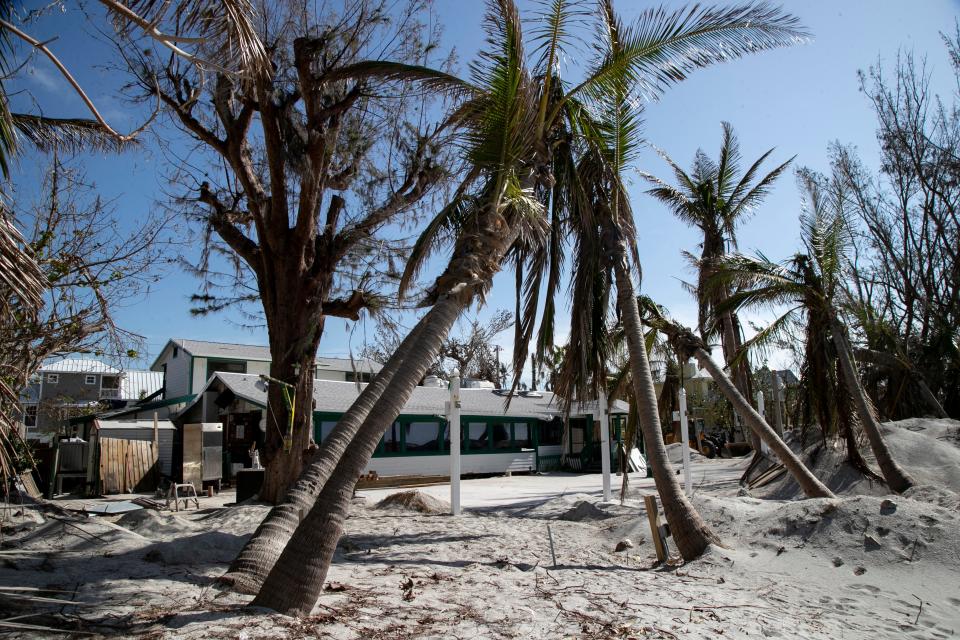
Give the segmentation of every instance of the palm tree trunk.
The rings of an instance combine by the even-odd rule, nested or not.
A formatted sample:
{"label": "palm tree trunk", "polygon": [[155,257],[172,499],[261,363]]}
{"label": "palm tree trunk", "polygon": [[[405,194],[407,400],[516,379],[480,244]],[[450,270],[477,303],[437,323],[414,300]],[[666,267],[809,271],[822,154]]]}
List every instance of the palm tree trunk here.
{"label": "palm tree trunk", "polygon": [[846,332],[835,313],[829,313],[833,341],[837,350],[842,372],[853,397],[861,423],[882,474],[888,485],[895,492],[902,493],[914,485],[914,480],[899,465],[893,457],[882,435],[880,427],[859,377],[852,354],[852,350],[846,337]]}
{"label": "palm tree trunk", "polygon": [[814,498],[824,497],[831,498],[836,497],[803,463],[783,441],[764,419],[751,405],[721,368],[702,347],[697,347],[693,354],[701,366],[708,371],[723,394],[730,401],[757,438],[762,440],[778,457],[800,486],[807,497]]}
{"label": "palm tree trunk", "polygon": [[430,317],[429,311],[408,335],[371,383],[367,385],[314,455],[282,503],[273,508],[223,576],[218,580],[240,593],[256,594],[303,517],[312,506],[361,425],[396,373],[405,363],[407,355],[419,337],[422,327]]}
{"label": "palm tree trunk", "polygon": [[656,486],[672,536],[684,560],[689,561],[698,557],[712,544],[719,544],[719,538],[715,535],[690,502],[682,489],[666,453],[657,406],[656,392],[647,356],[638,305],[629,268],[626,248],[612,222],[608,222],[604,233],[614,238],[607,243],[611,252],[617,287],[618,303],[627,339],[633,388],[638,405],[639,420],[645,443],[648,462],[652,470]]}
{"label": "palm tree trunk", "polygon": [[445,296],[435,305],[416,345],[410,350],[402,368],[396,372],[387,392],[382,394],[337,465],[313,506],[297,528],[269,574],[252,605],[267,607],[288,615],[309,615],[318,600],[343,527],[343,523],[352,500],[355,485],[383,434],[397,416],[419,382],[438,355],[441,344],[465,305],[462,296]]}
{"label": "palm tree trunk", "polygon": [[[721,340],[724,359],[739,393],[746,398],[751,398],[749,379],[749,374],[746,368],[745,362],[735,362],[739,349],[739,330],[732,311],[727,311],[721,315]],[[754,431],[750,438],[751,444],[757,455],[761,454],[760,439]],[[740,419],[741,425],[746,422],[745,416],[735,408],[735,413]]]}

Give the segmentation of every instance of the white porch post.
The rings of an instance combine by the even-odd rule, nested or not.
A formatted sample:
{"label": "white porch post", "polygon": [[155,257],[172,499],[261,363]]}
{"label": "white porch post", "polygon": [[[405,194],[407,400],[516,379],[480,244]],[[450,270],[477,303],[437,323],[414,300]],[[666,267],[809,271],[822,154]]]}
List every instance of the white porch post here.
{"label": "white porch post", "polygon": [[450,438],[450,492],[451,514],[455,516],[461,514],[460,496],[461,456],[460,399],[460,378],[458,370],[454,370],[449,386],[450,396],[448,403],[447,419]]}
{"label": "white porch post", "polygon": [[609,421],[606,392],[601,392],[599,399],[599,412],[601,451],[601,460],[603,491],[603,500],[608,502],[611,498],[611,474],[610,451],[610,442]]}
{"label": "white porch post", "polygon": [[692,482],[689,441],[689,429],[687,411],[686,390],[681,388],[679,395],[680,414],[682,445],[682,456],[685,492],[688,496],[692,495]]}

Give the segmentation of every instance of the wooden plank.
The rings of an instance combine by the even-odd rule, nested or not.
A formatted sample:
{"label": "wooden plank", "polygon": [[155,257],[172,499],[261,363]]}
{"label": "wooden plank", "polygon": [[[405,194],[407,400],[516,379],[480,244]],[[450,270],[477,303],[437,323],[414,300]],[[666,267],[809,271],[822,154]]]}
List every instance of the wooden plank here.
{"label": "wooden plank", "polygon": [[666,548],[661,533],[659,521],[658,504],[655,496],[647,495],[644,500],[649,522],[658,560],[665,563],[668,559]]}

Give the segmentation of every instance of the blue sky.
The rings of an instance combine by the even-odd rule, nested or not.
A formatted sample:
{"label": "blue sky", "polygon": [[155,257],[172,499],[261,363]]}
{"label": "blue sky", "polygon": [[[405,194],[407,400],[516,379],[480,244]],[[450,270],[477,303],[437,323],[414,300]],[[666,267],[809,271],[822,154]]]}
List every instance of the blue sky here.
{"label": "blue sky", "polygon": [[[698,146],[714,157],[720,141],[720,121],[729,121],[737,131],[745,163],[776,146],[770,165],[796,155],[795,166],[827,169],[829,143],[855,144],[868,164],[876,165],[875,121],[867,98],[859,89],[857,72],[881,61],[889,68],[901,48],[927,54],[936,87],[945,94],[952,91],[948,64],[938,33],[952,30],[960,5],[956,0],[925,0],[909,3],[886,0],[810,0],[785,3],[814,35],[810,43],[765,53],[698,71],[647,108],[645,133],[648,141],[665,151],[682,166],[688,167]],[[238,318],[223,314],[201,318],[190,316],[188,297],[199,285],[193,277],[171,267],[144,298],[130,301],[116,314],[122,326],[146,337],[147,351],[143,359],[149,363],[170,336],[266,344],[265,331],[237,327]],[[679,319],[692,323],[697,315],[695,305],[679,281],[692,278],[680,251],[697,251],[698,234],[677,221],[661,206],[643,193],[644,185],[636,178],[631,188],[644,273],[643,291],[669,308]],[[119,98],[117,76],[101,65],[111,54],[74,12],[48,14],[30,32],[42,40],[58,34],[51,47],[67,63],[111,123],[119,130],[135,128],[141,115]],[[117,198],[123,218],[133,221],[167,197],[162,168],[166,160],[151,137],[146,135],[140,149],[115,156],[78,158],[105,197]],[[784,175],[763,206],[739,231],[740,248],[748,252],[758,249],[779,260],[798,248],[800,201],[792,175]],[[461,72],[482,44],[480,0],[436,0],[435,12],[446,28],[445,45],[458,50]],[[48,115],[86,117],[80,102],[45,60],[34,59],[12,88],[29,90]],[[325,355],[341,356],[357,352],[376,330],[373,322],[349,323],[331,318],[319,350]],[[43,158],[29,153],[22,158],[13,181],[21,198],[36,194]],[[513,275],[498,276],[486,308],[471,312],[484,318],[499,307],[513,309]],[[669,179],[667,165],[649,149],[637,161],[638,168]],[[652,3],[621,0],[616,3],[626,21]],[[159,135],[171,135],[161,121],[156,128]],[[501,344],[511,347],[510,334],[503,334]],[[23,106],[27,93],[14,98]],[[533,5],[520,0],[522,12]]]}

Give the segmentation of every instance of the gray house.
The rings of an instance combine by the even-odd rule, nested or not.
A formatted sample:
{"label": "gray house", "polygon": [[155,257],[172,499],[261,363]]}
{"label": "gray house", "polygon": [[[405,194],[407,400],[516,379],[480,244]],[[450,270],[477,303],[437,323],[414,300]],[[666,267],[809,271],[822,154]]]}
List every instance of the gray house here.
{"label": "gray house", "polygon": [[119,408],[157,394],[162,384],[162,376],[152,371],[123,371],[96,359],[80,358],[69,358],[44,364],[31,380],[27,388],[21,391],[20,400],[26,436],[36,438],[54,432],[70,418],[85,413],[91,413],[104,407]]}
{"label": "gray house", "polygon": [[[164,399],[168,400],[187,396],[191,397],[200,392],[214,373],[268,374],[271,358],[269,347],[182,339],[170,339],[152,365],[150,370],[163,374]],[[316,357],[313,376],[318,380],[353,381],[368,382],[383,366],[368,359]]]}

